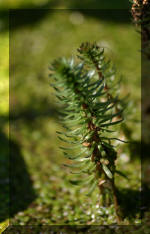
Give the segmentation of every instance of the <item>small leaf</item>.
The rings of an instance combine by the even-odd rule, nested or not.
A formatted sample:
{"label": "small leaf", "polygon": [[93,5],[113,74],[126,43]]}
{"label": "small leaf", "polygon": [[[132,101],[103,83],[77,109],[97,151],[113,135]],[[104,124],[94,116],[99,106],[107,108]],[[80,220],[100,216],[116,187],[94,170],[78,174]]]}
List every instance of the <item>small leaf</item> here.
{"label": "small leaf", "polygon": [[78,180],[70,180],[70,183],[74,185],[81,185],[88,184],[93,181],[94,177],[94,175],[90,175],[89,177]]}
{"label": "small leaf", "polygon": [[102,164],[102,167],[107,176],[111,179],[113,178],[113,176],[111,172],[105,164]]}
{"label": "small leaf", "polygon": [[62,164],[66,167],[74,168],[78,168],[85,167],[88,161],[87,160],[85,161],[78,162],[77,164],[72,163],[74,164]]}
{"label": "small leaf", "polygon": [[123,119],[121,119],[121,120],[109,123],[100,125],[101,127],[112,126],[110,125],[115,125],[123,121]]}
{"label": "small leaf", "polygon": [[102,93],[103,88],[104,90],[104,85],[102,85],[98,91],[95,93],[97,94],[91,95],[88,96],[93,98],[93,100],[97,97],[101,96],[106,93]]}
{"label": "small leaf", "polygon": [[88,72],[87,76],[91,78],[95,73],[95,70],[92,70]]}
{"label": "small leaf", "polygon": [[121,176],[128,180],[130,179],[122,172],[118,170],[115,170],[115,174],[116,173]]}
{"label": "small leaf", "polygon": [[74,64],[74,61],[73,56],[70,61],[70,64],[71,68],[72,68]]}

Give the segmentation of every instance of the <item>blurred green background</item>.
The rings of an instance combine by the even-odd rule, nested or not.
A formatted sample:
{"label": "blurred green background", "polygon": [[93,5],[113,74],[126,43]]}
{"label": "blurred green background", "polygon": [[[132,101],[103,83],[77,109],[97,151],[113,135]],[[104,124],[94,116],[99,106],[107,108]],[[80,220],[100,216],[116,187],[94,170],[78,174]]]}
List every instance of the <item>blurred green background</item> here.
{"label": "blurred green background", "polygon": [[[81,1],[73,1],[72,5],[66,1],[59,3],[45,1],[5,1],[1,2],[1,24],[0,47],[1,51],[0,58],[0,74],[1,78],[0,91],[2,98],[0,103],[1,147],[2,156],[0,160],[0,168],[3,164],[0,182],[3,191],[8,192],[8,140],[8,120],[10,120],[10,151],[11,163],[10,167],[11,177],[11,200],[12,204],[10,212],[11,220],[13,224],[29,225],[34,224],[108,224],[115,223],[115,219],[113,207],[99,210],[98,205],[98,191],[96,190],[91,197],[86,197],[83,189],[76,188],[68,183],[68,170],[62,166],[65,161],[62,153],[59,149],[60,144],[55,132],[60,129],[57,111],[61,108],[56,102],[53,90],[49,86],[48,68],[53,59],[62,56],[71,56],[76,54],[76,50],[83,41],[95,41],[105,48],[106,54],[114,63],[119,73],[123,75],[122,87],[121,91],[123,95],[130,93],[129,115],[126,120],[126,125],[123,125],[127,139],[134,141],[134,145],[121,144],[117,167],[129,176],[129,181],[116,175],[116,181],[120,191],[120,201],[125,215],[124,224],[140,223],[140,212],[139,208],[140,200],[140,126],[141,78],[140,43],[140,36],[135,30],[131,22],[130,12],[126,10],[81,10],[82,6]],[[21,10],[11,11],[9,20],[10,26],[10,117],[8,113],[8,60],[9,56],[8,45],[8,19],[6,2],[13,8],[45,8],[49,6],[58,8],[71,7],[75,10]],[[123,1],[119,6],[120,1],[114,1],[113,4],[107,1],[99,1],[97,7],[103,9],[128,8],[127,1]],[[0,198],[3,206],[0,212],[0,223],[8,218],[8,197],[5,195]],[[86,8],[90,9],[93,1],[87,0]]]}
{"label": "blurred green background", "polygon": [[101,0],[97,1],[95,0],[93,1],[89,0],[85,0],[84,3],[78,0],[66,1],[68,0],[59,0],[61,1],[55,0],[1,0],[0,3],[1,9],[6,9],[11,8],[9,9],[14,9],[19,8],[17,9],[24,8],[41,8],[54,7],[63,8],[61,7],[67,8],[71,8],[90,9],[114,9],[128,9],[131,4],[129,1],[123,0],[122,1],[116,0],[111,1],[107,0]]}

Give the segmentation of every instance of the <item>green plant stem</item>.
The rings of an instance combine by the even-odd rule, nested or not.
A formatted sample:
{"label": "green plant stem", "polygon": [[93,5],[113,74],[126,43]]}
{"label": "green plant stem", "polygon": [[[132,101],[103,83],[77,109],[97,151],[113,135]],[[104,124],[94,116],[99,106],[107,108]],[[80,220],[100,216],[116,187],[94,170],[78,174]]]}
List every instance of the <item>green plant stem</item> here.
{"label": "green plant stem", "polygon": [[[121,216],[119,214],[119,208],[118,201],[117,197],[115,184],[114,181],[114,174],[112,180],[109,180],[106,174],[102,168],[99,162],[100,161],[98,161],[96,166],[96,170],[100,173],[102,172],[103,173],[106,180],[106,183],[108,179],[111,184],[113,195],[114,204],[116,215],[118,225],[119,224],[121,220]],[[91,120],[88,124],[88,127],[90,130],[95,129],[95,131],[93,135],[93,140],[97,142],[98,144],[101,141],[96,129],[96,127]],[[110,200],[109,198],[107,202],[106,199],[106,195],[104,189],[99,184],[99,187],[100,193],[102,197],[101,196],[102,201],[102,205],[105,206],[109,204],[109,200]],[[97,146],[95,146],[95,148],[91,157],[92,162],[93,161],[98,158],[99,159],[101,156],[99,150]],[[86,109],[87,106],[83,102],[83,109]],[[85,145],[86,145],[87,142],[82,143]],[[90,147],[90,145],[86,146],[89,147]],[[101,177],[100,178],[101,180]]]}
{"label": "green plant stem", "polygon": [[[100,80],[104,78],[102,73],[101,70],[100,70],[97,62],[91,54],[91,61],[92,61],[94,66],[95,66],[97,72]],[[107,93],[107,98],[110,99],[115,99],[113,97],[109,92],[109,88],[106,82],[105,85],[104,89]],[[120,110],[117,105],[117,102],[119,101],[114,101],[114,103],[115,105],[116,103],[115,108],[116,113],[120,111]],[[121,114],[120,116],[117,117],[120,118],[121,118]]]}
{"label": "green plant stem", "polygon": [[[122,219],[120,213],[120,208],[118,202],[117,194],[116,191],[116,187],[114,181],[114,174],[113,177],[110,181],[109,179],[105,173],[103,169],[97,163],[97,170],[102,171],[103,171],[103,172],[105,176],[106,181],[109,180],[109,182],[110,182],[113,194],[113,198],[115,210],[117,221],[117,222],[119,225]],[[110,198],[109,195],[106,199],[106,195],[105,192],[101,192],[105,189],[102,188],[102,186],[99,186],[100,193],[101,195],[101,199],[102,205],[106,205],[108,206],[110,202]],[[100,80],[103,79],[103,75],[96,61],[92,55],[91,56],[91,61],[92,61],[94,66],[95,66],[97,72]],[[107,91],[107,98],[109,99],[113,99],[113,97],[109,92],[109,88],[107,84],[105,82],[105,91]],[[94,136],[97,142],[100,141],[100,137],[98,135],[96,131],[95,132],[95,136]],[[116,101],[115,111],[118,112],[121,110],[117,107],[117,103]],[[93,158],[95,158],[97,157],[96,153],[94,156],[93,154]],[[98,152],[98,151],[97,147],[95,151]],[[120,116],[119,116],[120,118],[122,117]]]}

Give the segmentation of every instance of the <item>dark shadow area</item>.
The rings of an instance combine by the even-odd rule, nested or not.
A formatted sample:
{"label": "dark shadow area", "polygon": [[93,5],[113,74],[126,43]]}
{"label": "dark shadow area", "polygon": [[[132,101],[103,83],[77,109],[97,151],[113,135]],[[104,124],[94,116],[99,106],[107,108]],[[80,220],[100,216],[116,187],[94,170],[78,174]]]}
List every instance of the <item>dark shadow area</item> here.
{"label": "dark shadow area", "polygon": [[8,32],[9,28],[9,14],[8,10],[1,10],[0,8],[0,32],[6,31],[7,30]]}
{"label": "dark shadow area", "polygon": [[[146,212],[150,212],[150,167],[149,158],[150,154],[148,144],[147,147],[147,154],[145,154],[145,152],[143,144],[142,145],[142,171],[141,169],[142,175],[142,192],[141,196],[142,200],[142,218],[144,218]],[[150,213],[149,214],[150,216]]]}
{"label": "dark shadow area", "polygon": [[126,9],[130,8],[131,4],[129,1],[123,0],[119,1],[121,0],[112,0],[114,1],[106,0],[98,0],[100,1],[94,0],[87,0],[83,1],[77,0],[72,0],[74,1],[70,1],[69,7],[71,7],[73,9],[112,9],[110,10],[117,9]]}
{"label": "dark shadow area", "polygon": [[32,184],[32,181],[28,172],[25,161],[24,160],[21,152],[20,147],[15,141],[10,139],[9,143],[10,153],[10,217],[12,217],[17,213],[26,209],[29,205],[36,197]]}
{"label": "dark shadow area", "polygon": [[[142,96],[141,101],[142,108],[141,119],[142,126],[141,130],[142,140],[142,148],[141,146],[142,152],[142,204],[142,215],[143,223],[148,222],[146,223],[150,224],[150,94],[149,90],[150,84],[150,35],[150,16],[149,12],[150,4],[146,6],[145,10],[145,14],[143,16],[143,22],[141,25],[141,52],[142,50],[141,57],[141,88],[142,88],[141,92]],[[146,145],[145,143],[146,140]],[[149,229],[150,231],[150,226]]]}
{"label": "dark shadow area", "polygon": [[[142,148],[141,143],[140,141],[136,141],[132,139],[132,132],[131,128],[128,127],[127,124],[123,123],[125,124],[122,124],[122,129],[124,134],[126,138],[129,143],[126,144],[126,146],[128,147],[130,154],[130,156],[131,164],[135,159],[139,159],[140,161],[141,157],[141,149],[142,151],[141,146]],[[145,147],[147,147],[145,142],[145,145],[144,143]]]}
{"label": "dark shadow area", "polygon": [[111,22],[120,23],[130,23],[131,21],[131,14],[129,9],[130,7],[129,1],[124,0],[122,1],[117,0],[113,1],[104,0],[100,1],[94,0],[94,2],[90,0],[86,0],[85,2],[79,1],[72,1],[69,3],[63,3],[62,1],[62,9],[57,9],[57,8],[61,3],[57,1],[51,1],[42,5],[38,6],[35,7],[34,4],[29,4],[27,8],[25,9],[13,9],[9,11],[4,9],[0,9],[0,20],[1,24],[0,31],[4,31],[9,29],[8,20],[8,14],[9,16],[9,23],[12,30],[17,29],[24,26],[34,26],[34,25],[42,20],[49,14],[49,15],[53,13],[53,11],[57,11],[61,12],[67,9],[78,11],[87,16],[95,18],[99,20],[103,20]]}
{"label": "dark shadow area", "polygon": [[46,9],[41,9],[41,6],[38,10],[38,8],[34,9],[30,8],[29,9],[25,9],[11,10],[9,14],[9,22],[10,26],[9,26],[11,30],[15,30],[22,27],[26,26],[28,27],[32,27],[34,26],[42,20],[49,14],[50,16],[53,12],[53,10],[51,8],[50,10]]}
{"label": "dark shadow area", "polygon": [[70,1],[68,5],[67,5],[69,9],[72,9],[77,10],[88,16],[95,18],[99,20],[102,20],[110,22],[119,23],[130,23],[131,21],[131,15],[130,11],[131,5],[129,1],[123,0],[122,1],[118,0],[112,0],[114,1],[106,0],[98,0],[100,1],[94,0],[87,0],[83,1],[77,0],[73,0],[75,1]]}
{"label": "dark shadow area", "polygon": [[143,142],[142,141],[141,148],[141,153],[142,159],[141,157],[142,161],[142,165],[143,164],[145,160],[149,160],[150,158],[150,144]]}
{"label": "dark shadow area", "polygon": [[26,209],[29,205],[36,197],[36,195],[32,186],[32,182],[29,174],[19,146],[15,141],[11,139],[9,140],[5,134],[1,132],[0,139],[0,149],[1,153],[0,162],[0,189],[1,193],[0,200],[1,207],[0,212],[0,223],[10,217],[12,217],[17,213]]}
{"label": "dark shadow area", "polygon": [[131,18],[130,11],[126,10],[112,9],[97,10],[97,9],[90,10],[86,9],[88,10],[82,9],[78,9],[79,13],[80,12],[84,15],[90,17],[95,18],[100,21],[105,21],[111,23],[122,24],[131,23]]}
{"label": "dark shadow area", "polygon": [[[9,11],[5,9],[0,9],[0,21],[1,25],[0,30],[1,32],[9,29],[9,27],[11,27],[12,30],[17,29],[23,26],[27,26],[34,25],[46,17],[46,15],[52,13],[53,10],[52,9],[55,9],[58,3],[57,1],[50,1],[49,3],[41,4],[40,5],[35,7],[35,4],[30,4],[23,9],[23,7],[19,9],[10,9]],[[52,10],[48,10],[48,9],[50,9]],[[10,26],[9,25],[10,23]]]}
{"label": "dark shadow area", "polygon": [[123,214],[123,218],[127,217],[131,218],[135,218],[135,215],[141,211],[141,192],[137,190],[134,190],[129,188],[126,188],[118,190],[118,200]]}
{"label": "dark shadow area", "polygon": [[143,219],[145,215],[146,214],[144,213],[149,211],[150,213],[150,185],[146,183],[143,182],[142,186],[141,199],[142,203],[142,207],[141,211],[142,219]]}
{"label": "dark shadow area", "polygon": [[35,99],[38,105],[34,105],[34,96],[28,106],[24,107],[15,107],[15,109],[13,105],[10,105],[10,113],[8,117],[8,115],[0,116],[0,127],[3,128],[10,120],[10,140],[3,131],[0,135],[0,196],[0,223],[10,217],[12,217],[19,212],[26,210],[29,205],[33,202],[36,197],[35,192],[33,188],[33,184],[21,151],[22,147],[21,145],[11,138],[12,133],[11,132],[11,128],[18,124],[20,120],[24,122],[22,126],[26,126],[32,129],[35,125],[35,121],[39,118],[44,118],[48,117],[57,119],[58,115],[57,108],[48,102],[48,99],[43,98]]}
{"label": "dark shadow area", "polygon": [[[24,9],[16,10],[11,10],[10,13],[10,26],[11,30],[13,30],[23,26],[27,26],[29,27],[34,25],[39,22],[39,21],[44,19],[47,15],[49,15],[53,14],[54,11],[56,11],[61,14],[61,12],[65,12],[64,11],[68,12],[67,10],[63,9],[53,9],[53,6],[52,9],[32,9],[22,10]],[[131,16],[129,11],[127,10],[119,10],[113,9],[115,10],[109,9],[99,10],[96,8],[93,10],[86,9],[83,7],[82,7],[77,10],[80,12],[84,15],[90,17],[97,18],[98,20],[102,20],[110,22],[121,23],[130,23],[131,21]],[[68,11],[77,11],[75,9],[75,7],[71,7],[72,8]]]}
{"label": "dark shadow area", "polygon": [[47,118],[45,117],[54,118],[56,121],[58,118],[58,112],[57,107],[54,106],[54,105],[47,103],[47,101],[46,99],[44,104],[44,99],[43,101],[41,97],[41,100],[37,100],[35,101],[39,104],[38,107],[34,106],[34,102],[33,102],[26,107],[24,108],[19,108],[19,109],[14,111],[12,110],[10,114],[10,120],[14,121],[21,120],[26,121],[24,122],[30,123],[32,121],[36,120],[38,118]]}
{"label": "dark shadow area", "polygon": [[129,143],[129,147],[128,147],[130,151],[130,155],[131,157],[130,156],[131,164],[133,160],[138,159],[140,160],[141,158],[141,142],[139,141],[133,141],[130,145]]}
{"label": "dark shadow area", "polygon": [[1,131],[0,134],[0,222],[4,221],[5,219],[9,217],[9,141],[5,134]]}
{"label": "dark shadow area", "polygon": [[20,233],[57,233],[74,234],[83,233],[102,234],[100,233],[108,234],[112,234],[117,233],[121,234],[130,233],[136,233],[140,234],[142,233],[149,233],[148,230],[149,226],[146,231],[146,232],[143,230],[141,225],[118,225],[115,224],[111,225],[45,225],[41,226],[39,225],[29,226],[25,225],[23,226],[19,225],[9,226],[4,232],[4,234],[8,234],[9,233],[13,234]]}
{"label": "dark shadow area", "polygon": [[[1,115],[0,117],[0,121],[3,125],[4,124],[10,120],[11,121],[16,121],[21,120],[25,123],[23,124],[27,124],[34,123],[32,122],[39,118],[45,118],[49,117],[50,118],[54,118],[57,122],[59,116],[58,107],[57,107],[51,103],[50,104],[47,98],[44,98],[36,99],[34,103],[34,96],[33,98],[32,96],[31,103],[24,107],[19,107],[19,108],[15,106],[15,109],[11,103],[11,110],[8,117],[8,115]],[[38,107],[33,104],[36,103],[38,103]]]}

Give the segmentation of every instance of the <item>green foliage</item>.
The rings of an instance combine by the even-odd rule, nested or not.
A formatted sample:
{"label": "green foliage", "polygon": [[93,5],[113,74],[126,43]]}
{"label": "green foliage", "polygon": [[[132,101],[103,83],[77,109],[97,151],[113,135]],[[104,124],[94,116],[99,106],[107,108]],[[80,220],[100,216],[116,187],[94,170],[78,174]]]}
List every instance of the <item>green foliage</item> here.
{"label": "green foliage", "polygon": [[[75,162],[64,166],[66,166],[80,170],[71,173],[76,174],[76,179],[71,180],[70,182],[75,185],[85,186],[89,185],[90,189],[88,194],[91,194],[98,184],[100,191],[104,190],[101,194],[106,193],[111,194],[113,192],[114,177],[116,170],[115,161],[117,157],[117,153],[115,149],[114,140],[120,140],[111,136],[114,133],[109,130],[110,126],[114,130],[113,126],[117,125],[123,121],[123,112],[125,105],[118,97],[118,95],[112,95],[118,87],[118,82],[114,85],[116,71],[109,61],[106,60],[104,54],[104,49],[99,47],[96,43],[83,43],[78,50],[79,53],[77,62],[73,59],[59,58],[52,63],[50,76],[54,79],[52,85],[56,92],[56,96],[63,105],[62,112],[60,110],[61,120],[67,132],[57,132],[61,141],[71,144],[71,147],[60,147],[64,152],[65,157]],[[69,152],[73,149],[79,149],[81,153],[74,156]],[[121,172],[117,174],[124,176]],[[85,173],[85,176],[81,176]]]}

